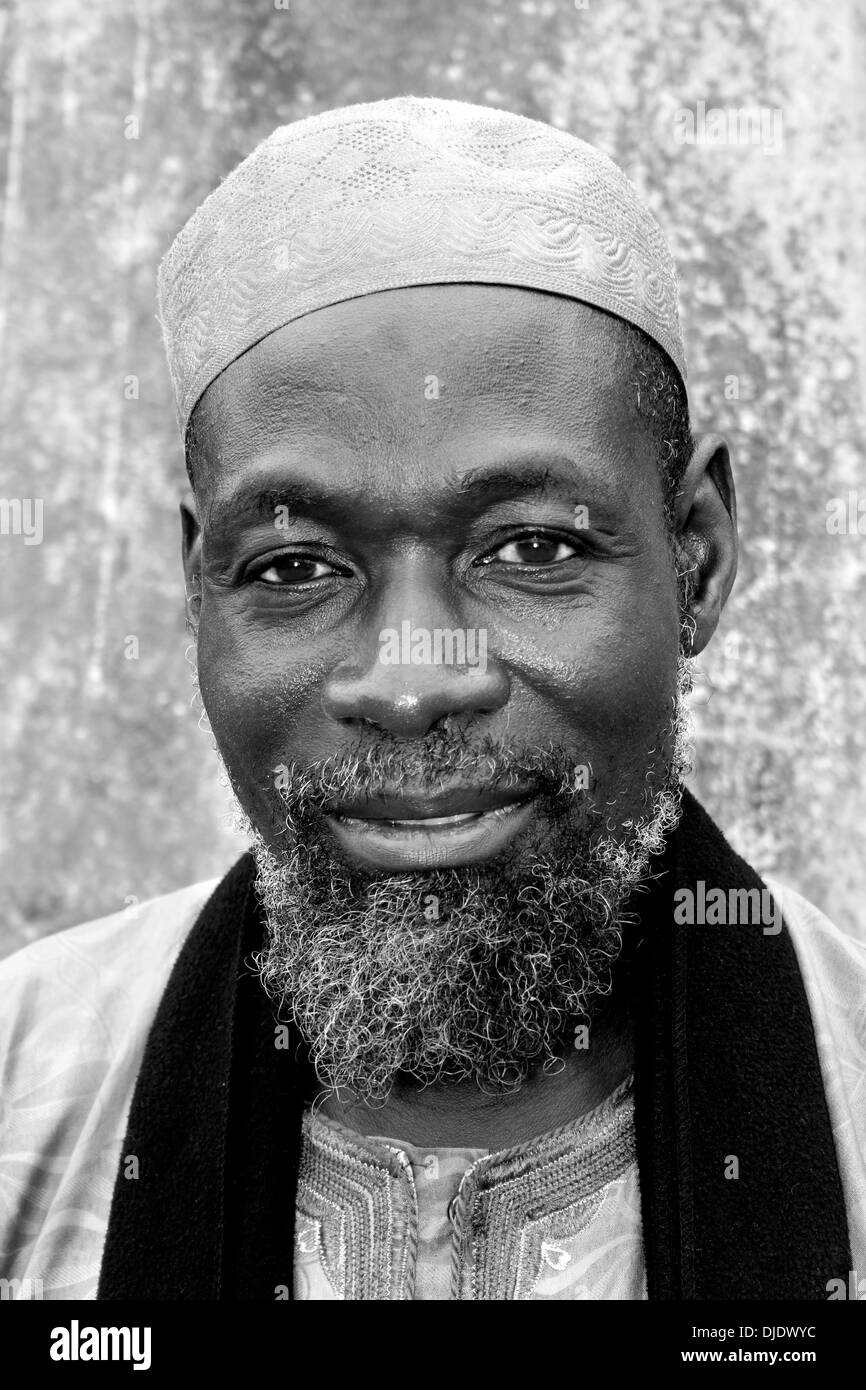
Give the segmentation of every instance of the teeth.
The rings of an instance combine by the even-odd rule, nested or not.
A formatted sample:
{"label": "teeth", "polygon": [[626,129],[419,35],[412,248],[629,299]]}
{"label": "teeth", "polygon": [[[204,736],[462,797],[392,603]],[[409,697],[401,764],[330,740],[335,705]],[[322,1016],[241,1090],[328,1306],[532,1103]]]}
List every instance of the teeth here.
{"label": "teeth", "polygon": [[441,817],[426,817],[422,819],[398,820],[390,820],[384,823],[394,826],[414,828],[425,827],[433,827],[465,823],[479,819],[483,813],[463,813]]}
{"label": "teeth", "polygon": [[482,812],[466,813],[459,813],[449,816],[406,819],[388,819],[376,820],[345,816],[339,817],[344,823],[373,830],[377,825],[410,830],[419,830],[454,826],[471,823],[486,817],[501,817],[522,803],[516,801],[501,807]]}

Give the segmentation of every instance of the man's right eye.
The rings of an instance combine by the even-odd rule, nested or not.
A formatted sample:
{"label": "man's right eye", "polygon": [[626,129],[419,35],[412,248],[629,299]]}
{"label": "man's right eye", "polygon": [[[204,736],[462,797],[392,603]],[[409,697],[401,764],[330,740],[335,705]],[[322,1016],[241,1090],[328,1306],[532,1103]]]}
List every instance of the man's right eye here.
{"label": "man's right eye", "polygon": [[263,569],[252,575],[254,579],[271,587],[292,587],[329,577],[337,573],[333,566],[324,561],[303,555],[284,555],[273,560]]}

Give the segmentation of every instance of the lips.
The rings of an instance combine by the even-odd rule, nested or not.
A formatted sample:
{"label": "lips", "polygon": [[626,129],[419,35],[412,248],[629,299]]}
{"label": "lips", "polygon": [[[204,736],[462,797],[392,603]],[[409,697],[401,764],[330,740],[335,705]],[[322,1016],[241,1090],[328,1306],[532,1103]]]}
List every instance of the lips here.
{"label": "lips", "polygon": [[394,792],[389,795],[375,795],[351,802],[342,801],[328,807],[328,814],[343,819],[400,823],[422,821],[430,823],[452,821],[456,818],[471,818],[532,798],[537,792],[522,783],[491,790],[460,786],[437,793]]}
{"label": "lips", "polygon": [[330,807],[324,819],[341,850],[350,859],[366,867],[382,871],[420,871],[482,862],[504,851],[512,839],[527,826],[534,813],[534,792],[514,787],[490,791],[461,787],[434,795],[405,794],[375,797]]}

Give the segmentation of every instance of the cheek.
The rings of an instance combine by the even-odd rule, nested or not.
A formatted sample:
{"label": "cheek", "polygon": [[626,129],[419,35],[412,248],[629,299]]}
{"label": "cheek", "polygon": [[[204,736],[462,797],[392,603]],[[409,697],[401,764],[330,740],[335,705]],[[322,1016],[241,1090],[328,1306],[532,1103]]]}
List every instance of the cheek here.
{"label": "cheek", "polygon": [[272,786],[274,767],[295,757],[316,757],[302,731],[302,724],[322,680],[322,664],[309,655],[287,650],[284,635],[248,631],[242,623],[233,623],[203,609],[199,631],[198,664],[201,696],[216,743],[236,785],[247,793]]}
{"label": "cheek", "polygon": [[664,588],[654,596],[651,585],[646,595],[633,594],[629,604],[548,616],[544,624],[515,633],[499,633],[497,644],[514,675],[515,701],[524,705],[519,720],[529,735],[567,743],[576,758],[588,760],[602,782],[618,780],[632,772],[643,777],[649,752],[669,726],[675,693],[679,642],[675,600]]}

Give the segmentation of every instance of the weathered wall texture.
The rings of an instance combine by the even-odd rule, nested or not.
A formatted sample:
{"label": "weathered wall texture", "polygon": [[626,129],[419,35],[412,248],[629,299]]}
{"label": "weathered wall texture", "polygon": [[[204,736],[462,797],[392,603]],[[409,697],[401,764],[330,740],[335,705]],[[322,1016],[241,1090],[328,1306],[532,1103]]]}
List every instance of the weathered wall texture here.
{"label": "weathered wall texture", "polygon": [[[184,477],[153,303],[155,266],[168,241],[203,195],[275,124],[334,105],[409,92],[471,99],[554,121],[601,145],[635,178],[668,231],[680,264],[695,426],[724,428],[734,445],[744,543],[740,575],[722,630],[705,658],[696,790],[757,868],[786,878],[850,928],[863,933],[866,706],[864,403],[866,399],[866,22],[855,1],[734,0],[722,7],[684,7],[680,0],[507,3],[503,1],[292,0],[287,8],[217,0],[96,0],[87,6],[19,1],[0,11],[0,337],[0,496],[44,500],[42,544],[0,534],[4,887],[0,949],[221,870],[235,853],[207,734],[198,731],[185,638],[176,503]],[[736,113],[720,144],[718,109]]]}

